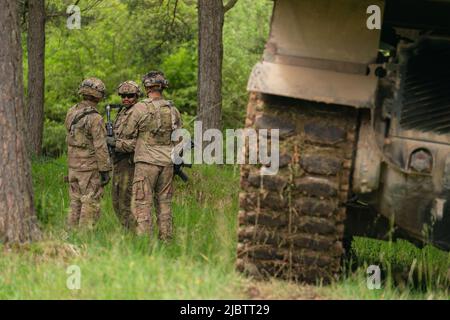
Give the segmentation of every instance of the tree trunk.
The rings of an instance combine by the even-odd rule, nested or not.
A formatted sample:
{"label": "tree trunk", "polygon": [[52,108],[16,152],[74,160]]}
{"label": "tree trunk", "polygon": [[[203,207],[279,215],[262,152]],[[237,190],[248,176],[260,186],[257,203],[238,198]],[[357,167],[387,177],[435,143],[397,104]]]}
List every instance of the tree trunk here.
{"label": "tree trunk", "polygon": [[42,145],[44,121],[44,81],[45,37],[45,0],[29,0],[28,17],[28,39],[27,43],[28,53],[28,94],[26,118],[27,122],[27,136],[28,148],[32,155],[40,155],[42,150]]}
{"label": "tree trunk", "polygon": [[1,0],[0,5],[0,51],[0,175],[0,242],[18,243],[31,241],[37,239],[40,234],[34,209],[30,165],[24,141],[24,123],[23,82],[22,53],[18,15],[17,0]]}
{"label": "tree trunk", "polygon": [[203,122],[203,131],[212,128],[221,129],[222,87],[222,71],[223,49],[222,33],[224,20],[224,9],[222,0],[198,0],[199,45],[198,50],[198,100],[197,119]]}

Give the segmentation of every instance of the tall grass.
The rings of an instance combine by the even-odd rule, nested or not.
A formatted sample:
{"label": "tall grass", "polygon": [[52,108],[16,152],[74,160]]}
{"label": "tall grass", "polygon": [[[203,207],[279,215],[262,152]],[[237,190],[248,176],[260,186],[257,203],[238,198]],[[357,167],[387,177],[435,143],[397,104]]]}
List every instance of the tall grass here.
{"label": "tall grass", "polygon": [[450,286],[450,254],[428,245],[421,249],[404,240],[399,240],[392,242],[363,238],[356,238],[352,245],[352,249],[357,260],[357,264],[361,266],[374,265],[378,265],[382,270],[386,286],[393,286],[404,289],[413,290],[419,289],[423,291],[429,291],[435,289],[447,290]]}
{"label": "tall grass", "polygon": [[[432,248],[420,250],[405,242],[389,243],[360,238],[355,241],[353,245],[359,268],[327,287],[305,287],[281,281],[258,283],[243,277],[234,271],[238,204],[239,168],[232,166],[198,166],[185,170],[191,179],[186,185],[177,178],[173,209],[175,237],[172,243],[162,244],[155,238],[138,237],[122,228],[113,212],[109,186],[102,201],[102,217],[93,232],[70,232],[65,226],[69,203],[67,186],[63,178],[67,174],[66,157],[56,159],[36,159],[33,164],[33,174],[36,209],[44,236],[43,241],[20,247],[0,247],[0,299],[208,299],[273,298],[400,299],[450,298],[444,279],[446,270],[449,266],[448,254]],[[368,264],[380,264],[384,270],[382,290],[368,290],[365,269]],[[66,284],[68,277],[67,268],[72,265],[80,266],[81,273],[81,290],[69,290]],[[403,270],[414,279],[403,283],[392,280],[394,272],[388,274],[387,269],[392,270]],[[422,273],[430,285],[424,288],[416,285]],[[416,261],[411,274],[411,266]]]}
{"label": "tall grass", "polygon": [[[69,232],[65,227],[68,208],[68,186],[63,182],[67,171],[66,159],[63,157],[55,160],[36,160],[33,165],[33,172],[37,213],[45,236],[44,241],[16,249],[8,249],[0,259],[0,298],[107,298],[142,298],[159,299],[174,298],[189,299],[218,298],[235,298],[240,296],[236,291],[240,284],[239,277],[234,271],[236,234],[237,192],[230,192],[229,186],[237,185],[238,171],[230,167],[198,166],[191,170],[187,169],[190,180],[186,185],[177,179],[173,211],[174,211],[175,240],[169,244],[161,244],[156,238],[137,237],[121,227],[112,209],[110,189],[106,190],[102,203],[102,216],[94,232]],[[82,277],[80,290],[69,290],[66,285],[67,276],[66,270],[69,265],[79,265]]]}

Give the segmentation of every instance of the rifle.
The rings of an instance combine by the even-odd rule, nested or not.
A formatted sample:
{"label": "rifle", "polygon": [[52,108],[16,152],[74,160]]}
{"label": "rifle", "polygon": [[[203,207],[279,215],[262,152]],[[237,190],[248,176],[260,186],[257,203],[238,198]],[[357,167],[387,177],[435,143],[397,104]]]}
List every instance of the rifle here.
{"label": "rifle", "polygon": [[[122,105],[118,104],[108,104],[106,107],[106,111],[107,119],[106,126],[107,136],[110,137],[114,137],[113,126],[111,119],[111,109],[121,109],[122,107]],[[108,150],[111,157],[113,157],[114,153],[114,148],[108,145]]]}
{"label": "rifle", "polygon": [[[182,181],[187,182],[188,180],[188,176],[184,173],[182,169],[183,167],[192,168],[192,164],[185,164],[183,160],[180,164],[174,164],[174,175],[178,175],[182,180]],[[186,146],[189,144],[191,150],[194,146],[194,142],[192,141],[190,141],[183,145],[183,146],[179,152],[178,150],[178,154],[181,159],[182,159],[184,146]]]}

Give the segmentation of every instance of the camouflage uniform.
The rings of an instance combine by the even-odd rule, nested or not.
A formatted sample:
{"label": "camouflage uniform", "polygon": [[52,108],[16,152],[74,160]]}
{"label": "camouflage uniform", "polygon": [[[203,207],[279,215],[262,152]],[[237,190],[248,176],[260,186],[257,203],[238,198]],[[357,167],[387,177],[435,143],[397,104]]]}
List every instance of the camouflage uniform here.
{"label": "camouflage uniform", "polygon": [[[68,221],[69,226],[74,227],[80,226],[85,227],[92,228],[100,215],[100,202],[103,192],[100,173],[111,171],[111,166],[106,143],[106,131],[104,125],[103,119],[96,109],[96,102],[88,100],[83,100],[68,111],[65,122],[65,126],[67,130],[68,160],[69,174],[68,178],[69,182],[70,210]],[[99,79],[92,78],[84,81],[83,82],[79,92],[85,95],[90,95],[99,98],[103,97],[103,93],[99,97],[99,92],[98,88],[103,88],[104,93],[104,85]]]}
{"label": "camouflage uniform", "polygon": [[133,187],[132,211],[137,223],[136,230],[137,234],[147,234],[151,235],[153,222],[152,213],[153,202],[155,203],[158,229],[159,227],[159,238],[163,240],[169,240],[172,236],[172,215],[171,204],[173,188],[173,163],[171,157],[171,153],[174,146],[171,137],[172,131],[181,127],[181,117],[179,111],[169,101],[162,99],[157,100],[147,99],[142,102],[147,105],[149,114],[139,129],[139,134],[137,139],[134,160],[136,164]]}
{"label": "camouflage uniform", "polygon": [[[114,124],[114,133],[115,139],[114,150],[115,150],[113,159],[114,163],[112,187],[112,197],[114,210],[122,225],[127,228],[132,228],[134,221],[131,211],[132,186],[135,167],[133,159],[137,136],[139,127],[147,115],[147,106],[142,103],[137,103],[131,106],[124,106],[119,112]],[[139,86],[135,83],[130,81],[119,85],[118,94],[131,93],[139,94]]]}

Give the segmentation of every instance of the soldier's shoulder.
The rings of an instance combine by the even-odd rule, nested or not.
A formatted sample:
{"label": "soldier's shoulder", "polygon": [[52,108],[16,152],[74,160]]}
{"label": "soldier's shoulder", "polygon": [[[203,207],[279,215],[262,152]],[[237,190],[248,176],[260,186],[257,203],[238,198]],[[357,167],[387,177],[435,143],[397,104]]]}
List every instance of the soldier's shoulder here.
{"label": "soldier's shoulder", "polygon": [[167,101],[171,108],[175,109],[177,113],[180,113],[179,109],[176,107],[175,103],[171,100],[167,100]]}
{"label": "soldier's shoulder", "polygon": [[177,109],[176,105],[173,100],[164,100],[166,104],[170,106],[172,108],[176,109],[178,112],[178,107]]}
{"label": "soldier's shoulder", "polygon": [[74,104],[76,105],[73,105],[68,109],[67,114],[68,115],[73,113],[77,110],[78,104]]}
{"label": "soldier's shoulder", "polygon": [[139,103],[143,104],[148,105],[152,103],[152,99],[148,98],[144,98],[146,99],[142,99]]}
{"label": "soldier's shoulder", "polygon": [[103,125],[103,117],[95,108],[91,108],[86,110],[86,117],[90,123],[95,125],[96,124]]}
{"label": "soldier's shoulder", "polygon": [[133,106],[133,110],[140,113],[143,112],[147,112],[149,108],[150,102],[146,99],[141,101],[140,101]]}
{"label": "soldier's shoulder", "polygon": [[95,121],[99,121],[99,120],[103,121],[103,117],[97,110],[93,109],[92,111],[91,109],[87,116],[91,119]]}

